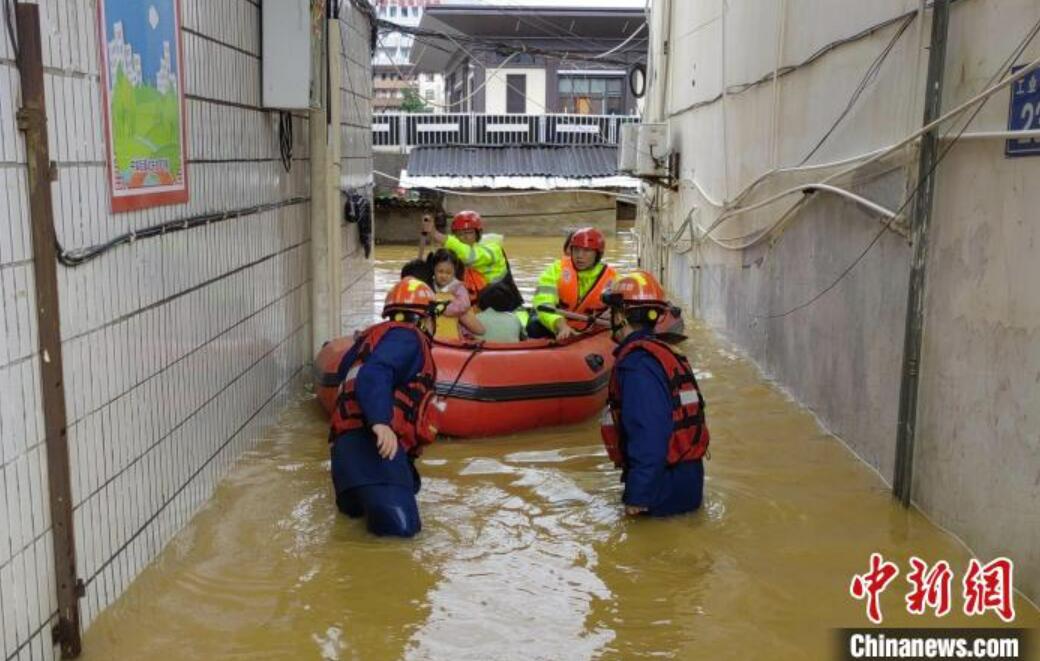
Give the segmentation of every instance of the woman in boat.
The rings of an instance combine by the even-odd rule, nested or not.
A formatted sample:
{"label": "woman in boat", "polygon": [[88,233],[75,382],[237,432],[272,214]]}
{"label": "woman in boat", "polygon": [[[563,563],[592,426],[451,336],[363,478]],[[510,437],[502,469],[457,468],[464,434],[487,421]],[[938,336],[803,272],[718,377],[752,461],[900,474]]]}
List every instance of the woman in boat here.
{"label": "woman in boat", "polygon": [[524,330],[522,322],[518,316],[511,308],[512,298],[501,282],[484,289],[478,298],[478,305],[480,312],[476,314],[476,318],[485,330],[478,334],[479,338],[487,342],[506,343],[516,343],[524,339]]}
{"label": "woman in boat", "polygon": [[437,305],[431,288],[415,278],[406,277],[394,286],[387,296],[383,311],[384,321],[364,330],[340,361],[336,376],[341,383],[331,414],[330,447],[332,476],[338,509],[352,518],[366,517],[368,530],[376,535],[410,537],[419,532],[421,524],[415,495],[420,487],[420,478],[413,461],[423,446],[433,441],[436,435],[438,410],[434,397],[436,367],[432,358],[430,335],[433,329],[433,308]]}
{"label": "woman in boat", "polygon": [[484,334],[485,330],[478,318],[471,310],[469,293],[462,281],[464,266],[457,256],[449,250],[442,248],[431,253],[428,258],[428,265],[433,274],[433,283],[437,300],[448,304],[437,318],[436,338],[445,339],[458,339],[460,335],[460,326],[471,334],[478,335]]}
{"label": "woman in boat", "polygon": [[532,338],[554,337],[564,339],[572,335],[583,326],[584,322],[568,320],[553,311],[557,309],[587,315],[602,312],[605,308],[599,299],[602,293],[616,275],[614,269],[602,261],[606,241],[603,234],[595,228],[587,227],[572,232],[565,244],[567,255],[551,264],[540,276],[533,302],[537,314],[527,325],[527,335]]}

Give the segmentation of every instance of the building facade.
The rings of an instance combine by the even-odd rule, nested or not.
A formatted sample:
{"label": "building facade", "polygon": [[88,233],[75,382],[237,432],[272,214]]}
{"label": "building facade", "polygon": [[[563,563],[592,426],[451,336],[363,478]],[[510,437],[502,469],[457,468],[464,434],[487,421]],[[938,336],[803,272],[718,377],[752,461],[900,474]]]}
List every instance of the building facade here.
{"label": "building facade", "polygon": [[444,94],[450,111],[501,114],[571,113],[593,115],[617,115],[637,113],[638,101],[628,79],[634,68],[646,62],[645,14],[642,8],[586,8],[526,7],[513,4],[443,4],[429,8],[419,26],[426,29],[464,35],[472,40],[464,43],[449,40],[437,41],[415,58],[418,69],[444,71]]}
{"label": "building facade", "polygon": [[[417,44],[413,36],[404,32],[381,32],[372,60],[373,70],[373,111],[378,112],[395,112],[399,110],[407,92],[411,91],[426,104],[429,111],[438,112],[443,111],[443,78],[437,73],[417,73],[412,63],[413,49],[421,50],[426,47],[421,43]],[[374,8],[379,18],[413,28],[418,26],[427,7],[439,4],[440,0],[377,0]]]}
{"label": "building facade", "polygon": [[[642,206],[639,223],[642,263],[663,275],[677,298],[747,353],[887,481],[898,475],[896,445],[912,253],[907,222],[918,180],[918,145],[911,137],[922,128],[933,11],[917,0],[809,0],[794,2],[656,0],[652,3],[650,85],[644,121],[666,123],[672,151],[679,153],[678,190],[660,187],[658,204]],[[1033,138],[1007,140],[1003,132],[1031,127],[1037,95],[1033,77],[997,88],[982,107],[970,106],[942,127],[926,271],[920,374],[911,496],[922,512],[963,539],[981,558],[1014,557],[1016,586],[1035,601],[1040,596],[1040,300],[1029,284],[1040,278],[1033,248],[1040,239],[1035,219],[1040,189],[1027,183],[1040,176]],[[1040,43],[1028,37],[1040,18],[1040,5],[1030,0],[951,3],[940,112],[950,112],[1040,55]]]}
{"label": "building facade", "polygon": [[[332,335],[349,334],[358,302],[371,304],[371,261],[366,260],[355,225],[342,223],[341,191],[371,197],[370,19],[347,2],[330,26],[330,65],[340,78],[333,99],[336,134],[321,165],[310,149],[311,113],[294,111],[282,117],[293,129],[291,157],[279,148],[279,112],[264,108],[261,97],[261,7],[255,2],[180,2],[183,71],[167,85],[184,85],[189,202],[117,214],[109,211],[100,52],[94,2],[34,4],[18,3],[18,12],[38,7],[53,183],[50,187],[56,237],[66,254],[97,247],[93,258],[56,265],[62,357],[75,566],[72,584],[82,580],[78,623],[85,630],[161,551],[206,501],[240,455],[254,446],[307,374],[313,356],[316,300],[342,297],[344,314],[331,322]],[[0,493],[7,494],[0,504],[0,648],[5,659],[51,659],[60,654],[52,634],[59,622],[55,553],[59,532],[50,515],[49,485],[57,479],[50,466],[43,400],[54,391],[41,385],[41,363],[57,358],[42,351],[37,316],[36,250],[55,260],[54,247],[34,245],[32,228],[43,222],[30,202],[26,163],[32,152],[15,124],[20,76],[8,30],[0,30],[0,175],[2,230],[0,234]],[[334,245],[340,276],[322,296],[314,293],[314,245],[318,226],[330,229],[322,241]],[[136,75],[141,65],[114,48],[122,66]],[[328,189],[313,186],[321,166]],[[151,237],[145,231],[160,225],[170,230]],[[329,216],[314,217],[325,197]],[[110,243],[137,232],[136,240]],[[163,52],[162,72],[172,64]],[[202,216],[213,221],[190,226]]]}

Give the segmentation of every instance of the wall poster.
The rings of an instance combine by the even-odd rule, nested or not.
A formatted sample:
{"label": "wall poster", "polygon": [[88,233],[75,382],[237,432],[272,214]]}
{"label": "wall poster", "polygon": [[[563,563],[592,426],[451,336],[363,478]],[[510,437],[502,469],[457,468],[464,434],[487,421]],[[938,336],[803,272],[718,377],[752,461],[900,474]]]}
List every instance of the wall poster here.
{"label": "wall poster", "polygon": [[188,201],[182,57],[178,0],[98,0],[99,41],[101,45],[103,104],[108,154],[108,176],[111,194],[111,208],[114,213],[162,205],[181,203]]}

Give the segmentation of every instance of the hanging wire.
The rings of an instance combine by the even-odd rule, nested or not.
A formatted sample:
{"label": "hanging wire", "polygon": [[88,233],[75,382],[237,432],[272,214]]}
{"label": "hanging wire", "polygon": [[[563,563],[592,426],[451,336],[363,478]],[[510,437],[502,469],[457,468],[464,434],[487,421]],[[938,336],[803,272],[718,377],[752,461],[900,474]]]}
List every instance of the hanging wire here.
{"label": "hanging wire", "polygon": [[[987,97],[981,101],[946,147],[939,155],[927,173],[914,187],[892,217],[886,222],[856,258],[831,284],[806,301],[781,313],[760,315],[751,315],[754,319],[775,319],[785,317],[810,306],[835,288],[844,278],[848,276],[873,248],[884,234],[913,200],[918,191],[934,174],[936,170],[954,147],[991,97]],[[1040,31],[1040,21],[1038,21],[997,72],[996,77],[1006,70],[1009,62],[1013,62],[1032,42]]]}
{"label": "hanging wire", "polygon": [[294,138],[292,116],[289,112],[283,111],[279,111],[279,142],[281,163],[286,172],[290,172],[292,167],[294,148]]}
{"label": "hanging wire", "polygon": [[916,14],[911,14],[906,17],[885,48],[875,59],[865,73],[856,89],[851,96],[846,106],[833,123],[829,129],[806,156],[797,164],[800,166],[805,165],[825,143],[853,109],[862,94],[879,72],[885,61],[901,37],[916,18]]}
{"label": "hanging wire", "polygon": [[3,4],[4,20],[13,52],[14,52],[16,60],[20,55],[20,51],[13,22],[14,5],[17,0],[10,0],[10,6],[7,0],[0,0]]}

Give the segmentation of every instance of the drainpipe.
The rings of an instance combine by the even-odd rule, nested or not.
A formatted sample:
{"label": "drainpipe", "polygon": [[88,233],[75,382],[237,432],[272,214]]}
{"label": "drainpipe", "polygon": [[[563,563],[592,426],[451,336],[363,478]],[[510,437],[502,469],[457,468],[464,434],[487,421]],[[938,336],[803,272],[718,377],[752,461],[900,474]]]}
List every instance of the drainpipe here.
{"label": "drainpipe", "polygon": [[[909,507],[911,499],[921,352],[924,328],[924,309],[928,244],[928,230],[931,219],[935,184],[935,170],[938,160],[938,126],[922,136],[918,173],[918,186],[915,195],[911,219],[911,236],[913,251],[909,281],[898,421],[893,492],[905,507]],[[941,110],[950,0],[935,0],[934,5],[925,98],[924,125],[930,124],[941,115]]]}
{"label": "drainpipe", "polygon": [[22,105],[17,114],[18,127],[25,139],[39,343],[42,405],[44,417],[49,504],[52,525],[53,553],[58,605],[57,623],[52,630],[52,641],[60,646],[63,659],[79,656],[81,649],[79,600],[84,586],[76,577],[76,558],[73,528],[72,501],[65,398],[64,393],[56,246],[57,242],[53,219],[51,184],[55,177],[49,158],[46,109],[38,5],[16,2],[15,11],[18,38],[17,65],[21,81]]}

